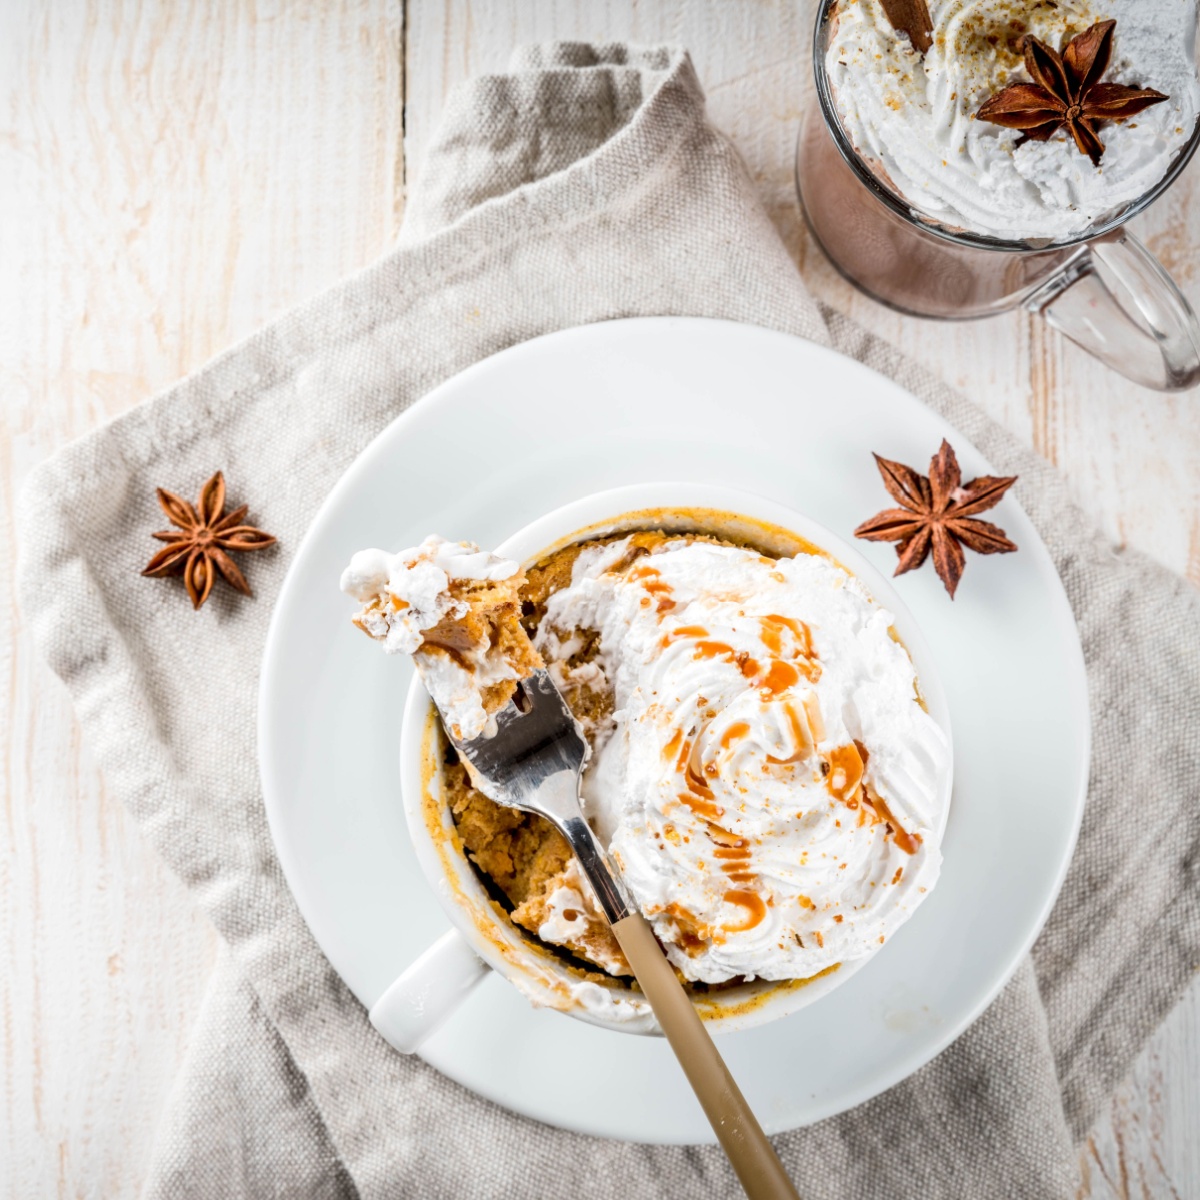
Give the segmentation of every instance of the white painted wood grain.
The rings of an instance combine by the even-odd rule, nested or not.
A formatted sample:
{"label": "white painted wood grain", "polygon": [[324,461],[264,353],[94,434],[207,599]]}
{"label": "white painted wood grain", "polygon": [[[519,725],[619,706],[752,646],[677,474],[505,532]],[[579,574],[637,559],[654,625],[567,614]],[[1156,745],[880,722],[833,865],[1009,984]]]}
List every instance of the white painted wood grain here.
{"label": "white painted wood grain", "polygon": [[376,258],[394,236],[401,210],[402,26],[400,0],[239,0],[222,3],[3,0],[0,11],[0,480],[4,498],[0,548],[0,725],[3,730],[4,820],[0,840],[0,1196],[135,1196],[143,1176],[158,1117],[181,1058],[213,963],[215,937],[184,890],[143,843],[132,822],[108,796],[80,738],[65,691],[36,657],[14,603],[12,498],[28,468],[61,444],[159,390],[293,304]]}
{"label": "white painted wood grain", "polygon": [[[1115,540],[1138,546],[1200,583],[1200,397],[1166,398],[1131,387],[1021,316],[968,326],[936,326],[892,315],[853,294],[806,239],[791,195],[791,148],[808,88],[809,7],[781,0],[410,0],[403,20],[400,0],[69,0],[5,0],[0,15],[0,481],[5,503],[0,539],[0,703],[5,808],[0,865],[0,1036],[5,1070],[0,1109],[0,1196],[135,1195],[158,1113],[177,1066],[213,960],[213,935],[104,788],[81,743],[64,692],[33,654],[12,597],[12,496],[26,470],[55,447],[156,391],[292,304],[371,260],[391,242],[402,211],[406,162],[418,168],[449,87],[480,71],[502,68],[515,44],[557,37],[678,42],[691,48],[717,123],[736,140],[771,212],[816,292],[968,391],[1008,427],[1058,463]],[[1082,1155],[1087,1196],[1200,1196],[1200,984],[1150,1045]],[[1200,166],[1138,225],[1195,299],[1200,298]]]}

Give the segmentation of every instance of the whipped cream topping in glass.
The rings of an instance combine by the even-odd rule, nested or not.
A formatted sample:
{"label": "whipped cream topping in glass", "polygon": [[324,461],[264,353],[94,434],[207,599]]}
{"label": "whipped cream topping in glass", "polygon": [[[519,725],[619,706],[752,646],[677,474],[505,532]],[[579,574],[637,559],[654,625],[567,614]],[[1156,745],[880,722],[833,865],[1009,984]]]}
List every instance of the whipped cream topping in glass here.
{"label": "whipped cream topping in glass", "polygon": [[443,623],[466,616],[470,604],[452,593],[455,581],[504,581],[516,575],[520,566],[467,542],[451,542],[431,534],[419,546],[393,554],[376,548],[356,552],[341,577],[340,589],[365,605],[355,621],[390,653],[417,654],[423,682],[447,719],[467,739],[482,734],[495,721],[484,711],[483,688],[517,676],[502,656],[486,647],[467,647],[458,652],[466,666],[443,654],[422,653],[425,633]]}
{"label": "whipped cream topping in glass", "polygon": [[[1059,241],[1076,237],[1141,198],[1167,174],[1175,157],[1188,143],[1200,112],[1200,87],[1196,64],[1197,0],[927,0],[933,24],[933,44],[923,59],[892,26],[880,0],[840,0],[824,64],[844,131],[859,154],[921,213],[949,227],[1006,240]],[[1065,129],[1043,143],[1030,141],[1017,148],[1020,132],[974,118],[983,102],[1012,82],[1027,81],[1018,39],[1028,32],[1057,49],[1097,21],[1116,19],[1113,59],[1105,81],[1158,89],[1170,98],[1126,121],[1102,123],[1098,131],[1106,148],[1099,168],[1077,150]]]}
{"label": "whipped cream topping in glass", "polygon": [[[770,979],[802,978],[871,953],[909,917],[938,878],[942,795],[950,754],[943,732],[919,703],[913,664],[891,633],[892,619],[853,577],[824,557],[803,554],[778,561],[733,546],[677,539],[629,563],[624,539],[584,551],[574,565],[571,584],[551,596],[535,642],[563,686],[606,684],[615,694],[615,713],[605,728],[592,731],[596,752],[583,780],[584,810],[617,860],[625,880],[676,965],[689,980],[717,983],[739,976]],[[600,631],[599,655],[580,667],[568,666],[580,628]]]}

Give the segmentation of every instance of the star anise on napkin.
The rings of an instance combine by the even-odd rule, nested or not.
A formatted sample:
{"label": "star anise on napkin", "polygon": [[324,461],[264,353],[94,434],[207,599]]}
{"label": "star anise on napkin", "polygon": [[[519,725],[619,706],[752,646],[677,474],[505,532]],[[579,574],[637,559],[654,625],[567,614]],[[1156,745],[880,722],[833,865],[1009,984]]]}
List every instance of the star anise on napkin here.
{"label": "star anise on napkin", "polygon": [[975,516],[994,507],[1018,477],[981,476],[964,485],[955,452],[945,439],[931,462],[928,478],[905,465],[873,455],[887,490],[902,507],[883,511],[854,530],[855,537],[876,541],[896,541],[900,561],[895,572],[897,576],[920,567],[932,551],[935,568],[952,599],[965,569],[964,546],[981,554],[1006,553],[1018,550],[1002,529]]}
{"label": "star anise on napkin", "polygon": [[241,523],[248,510],[248,504],[224,514],[226,490],[223,475],[219,470],[203,486],[196,506],[163,488],[156,489],[159,503],[176,529],[154,532],[152,537],[169,543],[152,558],[142,574],[151,577],[181,574],[195,610],[199,609],[210,595],[218,574],[239,593],[251,595],[251,587],[229,553],[263,549],[275,543],[275,537],[255,527]]}
{"label": "star anise on napkin", "polygon": [[1100,82],[1111,61],[1116,20],[1099,22],[1070,40],[1061,54],[1030,34],[1024,38],[1024,64],[1034,83],[1012,83],[986,101],[976,113],[979,119],[1024,132],[1017,145],[1030,140],[1045,141],[1065,125],[1079,150],[1098,167],[1105,148],[1095,128],[1102,121],[1123,120],[1169,98],[1156,90]]}

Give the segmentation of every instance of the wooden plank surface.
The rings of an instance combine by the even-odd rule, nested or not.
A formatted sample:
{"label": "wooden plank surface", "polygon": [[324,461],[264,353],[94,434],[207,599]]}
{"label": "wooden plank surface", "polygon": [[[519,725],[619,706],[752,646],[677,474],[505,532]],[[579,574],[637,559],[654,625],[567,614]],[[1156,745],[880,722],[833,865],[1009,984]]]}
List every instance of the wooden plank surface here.
{"label": "wooden plank surface", "polygon": [[[4,833],[0,854],[0,1031],[5,1070],[0,1116],[0,1196],[136,1194],[159,1112],[183,1052],[214,956],[214,935],[102,786],[61,689],[34,654],[12,597],[13,495],[30,466],[64,442],[153,393],[291,305],[371,260],[387,247],[401,219],[406,171],[418,171],[448,88],[480,71],[502,69],[515,44],[558,37],[674,42],[691,48],[717,124],[737,141],[765,201],[816,293],[908,350],[1058,464],[1116,543],[1137,546],[1200,583],[1200,396],[1167,398],[1131,387],[1022,315],[962,327],[921,323],[881,310],[846,287],[807,240],[793,202],[791,149],[808,89],[809,7],[780,0],[408,0],[384,0],[70,1],[10,0],[0,8],[0,189],[0,467],[5,503],[0,539]],[[1200,1196],[1200,983],[1149,1046],[1082,1153],[1085,1196]],[[1192,296],[1200,300],[1200,165],[1136,226]]]}
{"label": "wooden plank surface", "polygon": [[55,1196],[122,1197],[137,1194],[162,1108],[182,1056],[214,960],[215,936],[184,890],[143,843],[133,822],[108,795],[79,735],[65,691],[36,656],[12,597],[13,495],[30,466],[67,441],[158,391],[297,302],[374,259],[394,236],[401,212],[402,28],[400,0],[226,0],[219,4],[165,0],[6,0],[0,7],[0,190],[0,475],[5,493],[0,549],[4,821],[0,857],[0,1195],[26,1200]]}

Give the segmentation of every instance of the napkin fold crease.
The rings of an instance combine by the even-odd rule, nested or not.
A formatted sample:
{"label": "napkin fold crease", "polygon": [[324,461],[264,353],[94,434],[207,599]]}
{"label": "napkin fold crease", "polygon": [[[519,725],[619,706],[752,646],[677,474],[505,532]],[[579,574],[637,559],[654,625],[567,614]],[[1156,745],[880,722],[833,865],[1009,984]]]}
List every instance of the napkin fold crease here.
{"label": "napkin fold crease", "polygon": [[[1071,498],[1061,476],[964,398],[844,317],[817,308],[761,206],[739,157],[706,120],[703,95],[686,54],[676,49],[563,43],[518,50],[509,72],[479,78],[455,92],[409,201],[398,247],[358,276],[287,315],[165,393],[61,451],[35,471],[21,500],[21,603],[43,653],[68,686],[107,781],[211,918],[224,943],[190,1051],[160,1129],[146,1194],[152,1197],[666,1197],[741,1194],[718,1149],[629,1145],[563,1132],[511,1114],[387,1048],[314,942],[285,883],[266,828],[254,746],[258,665],[273,599],[316,507],[370,439],[438,382],[505,346],[560,328],[624,315],[724,316],[828,344],[894,378],[962,430],[1001,471],[1020,475],[1019,497],[1055,557],[1082,633],[1092,698],[1094,747],[1088,812],[1064,891],[1036,947],[989,1010],[940,1057],[893,1090],[847,1114],[778,1138],[780,1152],[804,1197],[1073,1197],[1076,1143],[1200,963],[1200,593],[1138,553],[1115,554]],[[180,589],[138,577],[158,524],[154,487],[196,488],[218,465],[280,545],[253,562],[254,602],[220,591],[195,615]]]}

